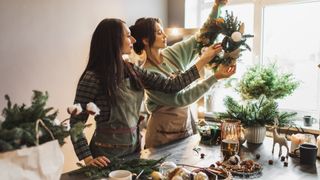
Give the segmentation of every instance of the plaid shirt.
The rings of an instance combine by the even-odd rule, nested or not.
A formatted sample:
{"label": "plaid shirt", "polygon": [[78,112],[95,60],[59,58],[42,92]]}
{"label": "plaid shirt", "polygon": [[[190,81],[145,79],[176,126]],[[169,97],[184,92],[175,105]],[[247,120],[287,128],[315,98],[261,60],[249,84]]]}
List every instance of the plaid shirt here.
{"label": "plaid shirt", "polygon": [[[193,81],[199,78],[199,74],[197,68],[193,66],[185,72],[178,75],[174,78],[165,78],[159,74],[142,69],[137,66],[133,65],[133,70],[142,83],[144,88],[146,89],[164,91],[162,92],[171,93],[176,92],[182,89],[188,85]],[[87,71],[79,82],[74,103],[80,103],[83,108],[85,109],[87,103],[94,102],[100,109],[100,115],[95,116],[95,120],[99,125],[98,121],[109,121],[111,107],[108,103],[108,99],[105,93],[100,86],[99,80],[93,72]],[[82,136],[76,141],[72,140],[73,145],[77,156],[79,160],[85,159],[84,158],[92,155],[86,138],[83,133]],[[81,113],[79,116],[71,117],[70,121],[71,127],[77,122],[81,121],[85,123],[87,121],[88,115],[87,113]]]}

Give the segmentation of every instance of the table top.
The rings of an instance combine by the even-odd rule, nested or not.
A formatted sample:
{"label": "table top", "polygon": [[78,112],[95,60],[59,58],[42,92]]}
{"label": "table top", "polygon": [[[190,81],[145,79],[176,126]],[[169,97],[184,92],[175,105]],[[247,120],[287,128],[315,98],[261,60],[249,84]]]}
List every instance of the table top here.
{"label": "table top", "polygon": [[[263,167],[262,174],[258,179],[274,179],[272,180],[281,179],[288,179],[292,180],[297,179],[309,180],[316,179],[320,179],[320,161],[318,158],[315,165],[301,165],[298,158],[288,157],[288,167],[285,167],[283,163],[278,156],[278,145],[275,146],[275,153],[271,154],[273,141],[272,138],[266,137],[262,144],[255,144],[245,143],[241,146],[240,155],[241,159],[252,159],[260,163]],[[143,150],[139,153],[141,158],[152,159],[157,159],[169,154],[166,160],[174,162],[177,164],[183,164],[201,167],[207,167],[223,159],[219,144],[216,146],[208,146],[200,144],[200,136],[197,134],[179,141],[157,148],[152,148]],[[61,180],[80,179],[79,177],[69,175],[68,173],[62,174]],[[273,160],[273,164],[269,165],[268,160]],[[260,154],[260,158],[256,160],[256,154]],[[201,158],[201,153],[205,154],[204,158]],[[193,149],[198,147],[198,152]]]}

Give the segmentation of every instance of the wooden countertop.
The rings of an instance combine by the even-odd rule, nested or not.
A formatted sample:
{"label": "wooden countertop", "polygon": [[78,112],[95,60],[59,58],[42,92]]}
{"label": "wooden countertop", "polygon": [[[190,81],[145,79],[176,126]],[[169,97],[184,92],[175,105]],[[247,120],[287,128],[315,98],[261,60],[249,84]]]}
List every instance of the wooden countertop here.
{"label": "wooden countertop", "polygon": [[[272,148],[272,138],[266,137],[262,145],[250,144],[244,143],[241,147],[241,151],[240,155],[242,159],[255,159],[255,156],[258,152],[260,155],[260,159],[255,161],[260,163],[263,167],[262,176],[258,178],[267,180],[288,179],[292,180],[299,179],[308,180],[319,179],[320,175],[320,160],[317,158],[316,164],[312,166],[306,165],[302,165],[299,163],[299,159],[289,157],[288,162],[288,167],[284,167],[283,162],[281,162],[277,155],[278,153],[278,145],[276,145],[274,156],[271,152]],[[217,161],[222,161],[222,155],[220,150],[220,146],[208,146],[200,144],[199,145],[200,137],[198,134],[185,139],[172,143],[168,145],[157,148],[152,148],[141,151],[140,156],[142,158],[146,158],[157,159],[163,157],[164,155],[171,154],[167,159],[167,161],[172,161],[178,164],[183,164],[194,165],[200,167],[208,167]],[[62,175],[61,180],[82,179],[82,178],[76,176],[72,176],[67,173]],[[202,160],[200,157],[201,152],[205,154],[205,156]],[[269,165],[268,162],[269,160],[273,160],[273,165]],[[197,153],[193,148],[200,148],[200,151]]]}

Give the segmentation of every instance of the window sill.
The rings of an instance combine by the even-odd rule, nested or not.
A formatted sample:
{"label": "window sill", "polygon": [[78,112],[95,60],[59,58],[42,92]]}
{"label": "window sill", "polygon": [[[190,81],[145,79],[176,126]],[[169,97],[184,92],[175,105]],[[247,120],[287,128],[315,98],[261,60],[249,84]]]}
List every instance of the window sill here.
{"label": "window sill", "polygon": [[[280,127],[278,130],[279,133],[287,134],[289,135],[299,133],[307,134],[306,133],[310,134],[314,134],[316,136],[320,135],[320,125],[317,120],[317,123],[313,123],[312,126],[304,126],[302,120],[296,120],[292,122],[296,125],[294,126],[289,127],[289,126],[284,127]],[[221,121],[219,120],[218,120],[212,112],[205,112],[204,114],[204,118],[207,122],[208,121],[219,123]],[[267,126],[268,131],[270,131],[271,126]]]}

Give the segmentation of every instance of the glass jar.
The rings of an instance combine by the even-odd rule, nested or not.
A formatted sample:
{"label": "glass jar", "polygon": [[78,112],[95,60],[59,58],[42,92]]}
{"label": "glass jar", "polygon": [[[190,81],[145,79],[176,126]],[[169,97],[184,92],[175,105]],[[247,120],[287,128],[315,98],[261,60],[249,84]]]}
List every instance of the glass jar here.
{"label": "glass jar", "polygon": [[221,121],[221,149],[223,156],[225,160],[234,155],[237,155],[239,152],[240,147],[241,131],[241,124],[239,120],[226,119]]}

